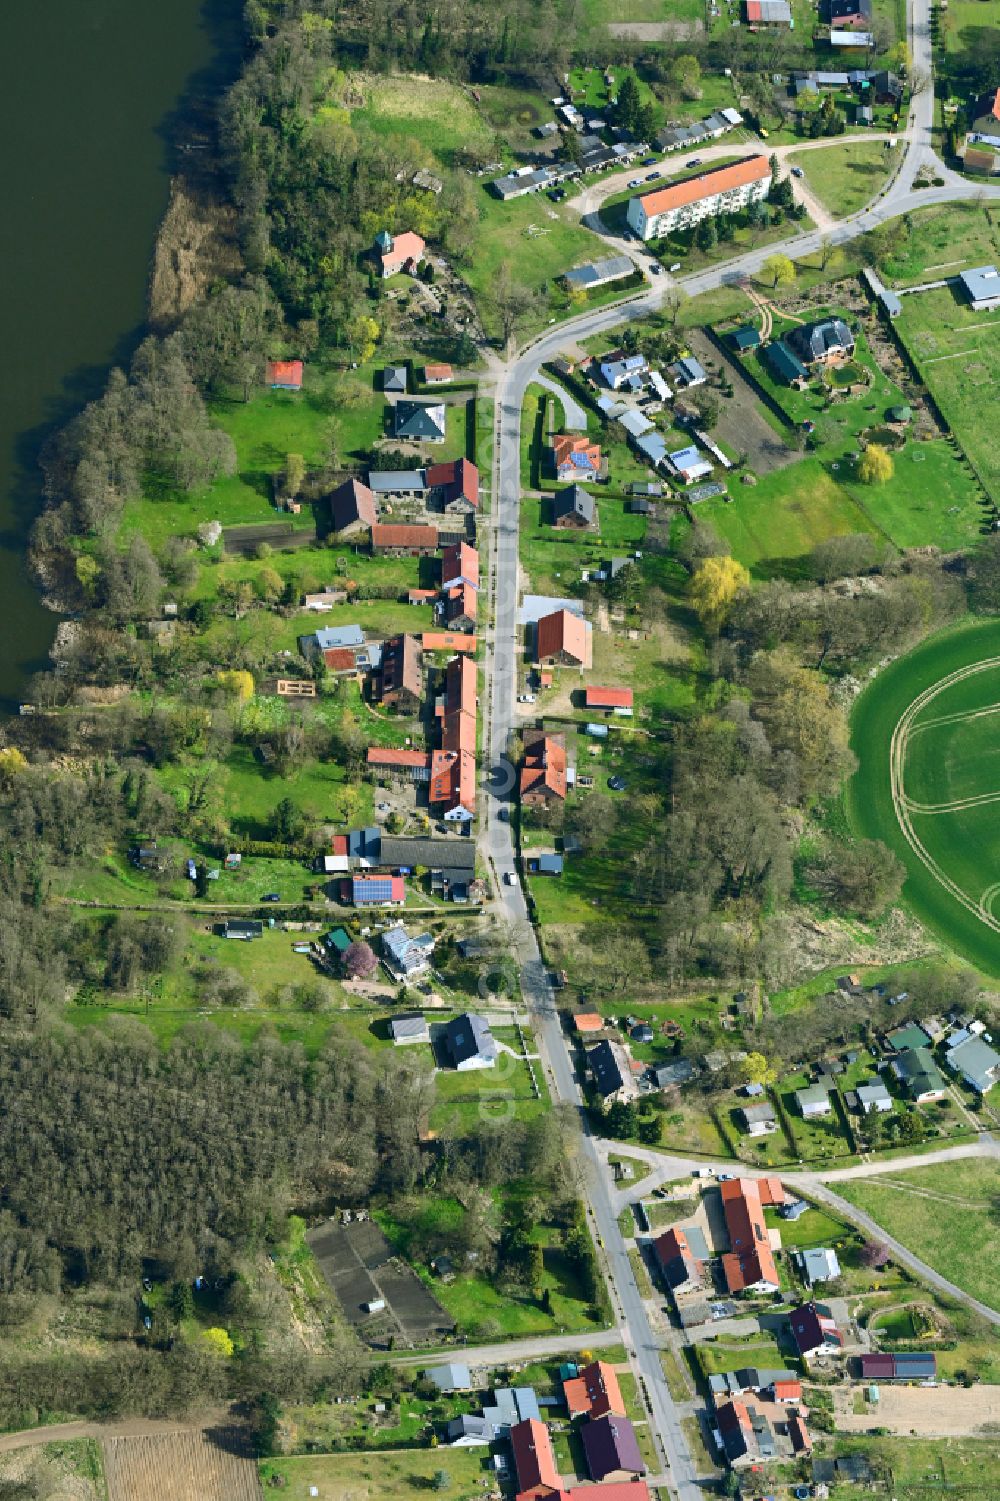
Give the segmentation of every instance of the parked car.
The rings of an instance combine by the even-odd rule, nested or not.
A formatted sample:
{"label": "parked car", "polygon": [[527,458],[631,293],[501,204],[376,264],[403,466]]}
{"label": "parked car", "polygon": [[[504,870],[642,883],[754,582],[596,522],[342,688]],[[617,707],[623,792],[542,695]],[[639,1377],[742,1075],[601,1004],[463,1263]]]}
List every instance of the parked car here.
{"label": "parked car", "polygon": [[663,174],[659,170],[648,173],[646,176],[646,181],[651,181],[659,179]]}
{"label": "parked car", "polygon": [[681,262],[674,262],[669,268],[670,273],[676,273],[682,269]]}
{"label": "parked car", "polygon": [[621,792],[626,790],[627,784],[622,777],[616,775],[609,778],[607,784],[610,790],[617,792]]}
{"label": "parked car", "polygon": [[634,188],[642,185],[642,178],[636,178],[628,181],[628,188]]}
{"label": "parked car", "polygon": [[276,892],[263,893],[261,900],[266,903],[276,903],[281,901],[280,893]]}
{"label": "parked car", "polygon": [[523,703],[531,704],[536,702],[536,695],[533,693],[525,693],[518,695],[518,702]]}
{"label": "parked car", "polygon": [[702,160],[699,156],[691,159],[685,164],[686,168],[692,168],[702,165]]}
{"label": "parked car", "polygon": [[506,871],[503,878],[505,885],[511,886],[515,885],[515,875],[513,871]]}
{"label": "parked car", "polygon": [[497,816],[499,821],[509,821],[509,812],[505,807],[501,807],[498,811]]}
{"label": "parked car", "polygon": [[797,166],[791,167],[791,174],[797,178],[801,178],[804,176],[804,172],[802,168]]}
{"label": "parked car", "polygon": [[642,159],[642,165],[646,166],[654,164],[657,160],[654,154]]}
{"label": "parked car", "polygon": [[652,262],[649,269],[652,274],[657,275],[662,274],[663,269],[659,262]]}

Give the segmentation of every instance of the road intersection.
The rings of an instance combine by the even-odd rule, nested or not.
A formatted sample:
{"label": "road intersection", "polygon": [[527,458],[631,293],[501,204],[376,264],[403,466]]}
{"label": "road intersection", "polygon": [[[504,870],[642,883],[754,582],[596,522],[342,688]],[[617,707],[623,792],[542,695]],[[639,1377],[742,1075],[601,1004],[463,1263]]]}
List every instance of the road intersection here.
{"label": "road intersection", "polygon": [[[929,0],[909,0],[908,33],[913,77],[921,79],[902,138],[904,151],[890,181],[863,211],[828,227],[812,229],[677,280],[660,275],[654,285],[628,299],[551,327],[500,366],[497,373],[490,580],[492,626],[486,637],[485,680],[488,762],[484,845],[520,969],[523,996],[531,1014],[547,1080],[554,1102],[576,1115],[582,1130],[580,1160],[582,1186],[620,1332],[646,1400],[666,1465],[667,1483],[678,1501],[698,1501],[705,1493],[677,1405],[670,1393],[659,1358],[663,1341],[655,1336],[635,1278],[617,1218],[621,1197],[613,1190],[600,1144],[590,1132],[582,1094],[520,884],[501,879],[516,870],[508,806],[517,782],[509,758],[516,713],[518,644],[520,459],[521,411],[527,388],[547,361],[571,344],[655,313],[672,284],[690,296],[758,274],[766,258],[780,252],[796,259],[847,242],[888,220],[927,205],[973,198],[1000,199],[1000,188],[974,186],[943,166],[934,151],[932,132],[934,109]],[[892,1249],[930,1281],[944,1281],[900,1247]],[[832,1203],[833,1191],[811,1178],[809,1189]],[[929,171],[941,186],[915,187]],[[838,1211],[861,1216],[837,1197]]]}

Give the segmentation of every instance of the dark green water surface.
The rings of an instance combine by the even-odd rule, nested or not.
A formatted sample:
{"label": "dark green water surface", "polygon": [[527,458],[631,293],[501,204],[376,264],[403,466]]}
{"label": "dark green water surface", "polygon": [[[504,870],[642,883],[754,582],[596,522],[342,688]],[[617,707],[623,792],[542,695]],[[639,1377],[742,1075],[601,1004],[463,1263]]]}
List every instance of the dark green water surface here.
{"label": "dark green water surface", "polygon": [[202,127],[198,106],[219,91],[235,65],[238,0],[29,0],[4,6],[0,63],[0,546],[0,707],[16,706],[28,672],[44,666],[57,621],[44,607],[23,566],[26,536],[40,504],[37,452],[46,431],[100,391],[110,363],[127,359],[141,331],[146,282],[157,225],[166,205],[174,145],[184,142],[187,125]]}

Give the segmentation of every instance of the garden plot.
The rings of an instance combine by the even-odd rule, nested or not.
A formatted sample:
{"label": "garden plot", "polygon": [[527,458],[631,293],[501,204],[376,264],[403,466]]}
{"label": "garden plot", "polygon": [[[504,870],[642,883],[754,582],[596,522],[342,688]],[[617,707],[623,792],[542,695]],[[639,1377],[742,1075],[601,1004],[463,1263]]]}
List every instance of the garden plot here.
{"label": "garden plot", "polygon": [[108,1501],[261,1501],[263,1494],[247,1435],[231,1424],[216,1428],[140,1437],[114,1437],[103,1443]]}
{"label": "garden plot", "polygon": [[349,1322],[356,1327],[367,1342],[376,1345],[385,1344],[390,1334],[400,1334],[407,1343],[426,1344],[455,1328],[454,1322],[408,1265],[395,1257],[382,1231],[371,1220],[343,1226],[328,1222],[309,1233],[307,1240],[323,1275],[341,1305]]}
{"label": "garden plot", "polygon": [[1000,1420],[1000,1387],[982,1385],[969,1388],[946,1386],[927,1388],[917,1386],[881,1384],[878,1404],[859,1414],[853,1411],[853,1388],[839,1387],[834,1394],[836,1428],[843,1432],[870,1432],[873,1422],[895,1434],[946,1437],[973,1437],[992,1430]]}

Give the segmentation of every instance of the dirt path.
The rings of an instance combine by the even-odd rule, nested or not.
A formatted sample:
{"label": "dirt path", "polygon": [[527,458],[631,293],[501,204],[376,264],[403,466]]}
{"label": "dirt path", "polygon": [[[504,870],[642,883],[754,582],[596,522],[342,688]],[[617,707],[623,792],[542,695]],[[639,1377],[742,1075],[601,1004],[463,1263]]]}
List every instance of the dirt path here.
{"label": "dirt path", "polygon": [[224,1424],[232,1419],[226,1408],[219,1408],[197,1421],[177,1420],[129,1419],[110,1424],[82,1421],[64,1423],[0,1434],[0,1453],[46,1443],[83,1438],[94,1438],[102,1441],[110,1438],[159,1437],[204,1431]]}

